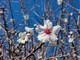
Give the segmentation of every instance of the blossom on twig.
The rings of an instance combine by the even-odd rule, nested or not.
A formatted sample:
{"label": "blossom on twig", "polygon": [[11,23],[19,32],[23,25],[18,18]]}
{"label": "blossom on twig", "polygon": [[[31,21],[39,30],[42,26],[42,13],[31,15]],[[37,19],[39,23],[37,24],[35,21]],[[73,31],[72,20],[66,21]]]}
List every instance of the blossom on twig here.
{"label": "blossom on twig", "polygon": [[23,16],[25,20],[28,20],[29,19],[29,15],[27,14]]}
{"label": "blossom on twig", "polygon": [[68,35],[69,41],[70,43],[74,41],[74,39],[73,32],[71,31],[68,33],[71,35]]}
{"label": "blossom on twig", "polygon": [[27,36],[31,36],[34,32],[33,28],[25,27],[26,33]]}
{"label": "blossom on twig", "polygon": [[57,4],[60,5],[61,5],[63,0],[57,0]]}
{"label": "blossom on twig", "polygon": [[57,36],[55,35],[58,34],[59,30],[60,32],[61,26],[58,25],[53,27],[52,24],[53,23],[49,20],[44,20],[44,26],[40,25],[37,25],[36,29],[38,33],[39,33],[37,37],[38,39],[39,40],[43,42],[45,42],[49,41],[50,43],[56,40],[58,40]]}
{"label": "blossom on twig", "polygon": [[16,41],[19,43],[25,44],[26,41],[28,41],[28,36],[27,38],[26,32],[22,32],[24,33],[20,32],[19,35],[20,38]]}
{"label": "blossom on twig", "polygon": [[22,32],[24,33],[20,32],[19,35],[20,38],[16,41],[19,43],[25,44],[26,40],[27,42],[28,40],[33,33],[33,28],[25,27],[26,32]]}

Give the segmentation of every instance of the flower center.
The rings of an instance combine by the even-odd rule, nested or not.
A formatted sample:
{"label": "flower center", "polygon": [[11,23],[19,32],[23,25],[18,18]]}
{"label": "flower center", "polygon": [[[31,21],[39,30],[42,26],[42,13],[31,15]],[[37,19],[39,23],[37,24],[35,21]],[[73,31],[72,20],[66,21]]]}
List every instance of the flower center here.
{"label": "flower center", "polygon": [[46,29],[45,28],[44,33],[49,34],[51,34],[52,31],[50,29]]}
{"label": "flower center", "polygon": [[24,40],[25,38],[24,34],[23,36],[22,34],[21,39]]}

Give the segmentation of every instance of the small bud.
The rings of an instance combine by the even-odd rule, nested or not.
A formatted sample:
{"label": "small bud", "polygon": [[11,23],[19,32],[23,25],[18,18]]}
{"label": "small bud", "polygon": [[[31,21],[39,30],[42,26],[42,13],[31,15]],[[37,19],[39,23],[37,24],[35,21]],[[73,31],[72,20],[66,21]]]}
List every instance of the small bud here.
{"label": "small bud", "polygon": [[66,18],[64,18],[64,23],[68,23],[68,19]]}
{"label": "small bud", "polygon": [[28,20],[29,19],[29,15],[27,14],[23,16],[25,20]]}
{"label": "small bud", "polygon": [[57,0],[57,4],[60,5],[61,5],[63,0]]}
{"label": "small bud", "polygon": [[12,19],[11,17],[10,22],[12,22],[13,24],[14,20],[13,17]]}
{"label": "small bud", "polygon": [[72,17],[73,13],[73,12],[71,12],[70,14]]}
{"label": "small bud", "polygon": [[73,32],[72,31],[69,32],[72,36]]}
{"label": "small bud", "polygon": [[4,13],[1,9],[0,12],[0,14],[3,14]]}

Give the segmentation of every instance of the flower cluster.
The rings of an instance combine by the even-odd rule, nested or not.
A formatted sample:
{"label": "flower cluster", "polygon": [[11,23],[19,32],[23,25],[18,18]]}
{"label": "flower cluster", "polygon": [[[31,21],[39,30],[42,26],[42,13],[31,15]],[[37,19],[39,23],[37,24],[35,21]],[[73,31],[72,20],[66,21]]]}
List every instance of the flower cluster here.
{"label": "flower cluster", "polygon": [[[40,25],[37,25],[36,30],[39,34],[38,35],[37,37],[39,41],[40,40],[42,42],[47,42],[47,41],[51,43],[57,40],[58,40],[57,35],[61,28],[62,27],[58,25],[53,27],[52,22],[49,20],[44,20],[44,26]],[[24,42],[28,41],[28,39],[33,33],[33,28],[25,27],[26,32],[20,33],[19,34],[20,39],[18,39],[18,42],[21,43],[26,43]]]}
{"label": "flower cluster", "polygon": [[30,37],[33,33],[33,28],[25,27],[26,32],[20,32],[19,35],[19,39],[17,41],[18,43],[22,43],[23,44],[28,41]]}

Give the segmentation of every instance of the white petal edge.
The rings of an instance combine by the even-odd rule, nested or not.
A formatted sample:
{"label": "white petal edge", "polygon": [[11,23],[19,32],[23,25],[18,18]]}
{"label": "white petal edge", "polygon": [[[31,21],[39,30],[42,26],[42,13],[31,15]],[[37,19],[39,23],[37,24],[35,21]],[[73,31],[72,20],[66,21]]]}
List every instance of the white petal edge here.
{"label": "white petal edge", "polygon": [[50,39],[49,43],[53,43],[54,41],[58,40],[57,36],[54,34],[53,33],[50,37]]}
{"label": "white petal edge", "polygon": [[44,26],[46,26],[46,28],[51,29],[52,27],[52,22],[49,20],[44,20]]}
{"label": "white petal edge", "polygon": [[59,34],[57,33],[61,30],[61,26],[57,25],[58,26],[54,26],[52,32],[54,34]]}

